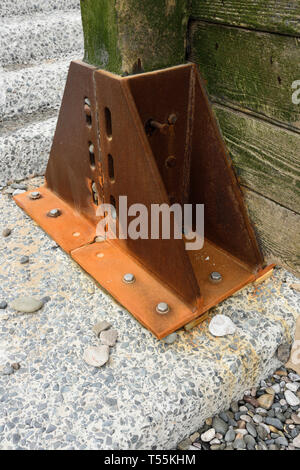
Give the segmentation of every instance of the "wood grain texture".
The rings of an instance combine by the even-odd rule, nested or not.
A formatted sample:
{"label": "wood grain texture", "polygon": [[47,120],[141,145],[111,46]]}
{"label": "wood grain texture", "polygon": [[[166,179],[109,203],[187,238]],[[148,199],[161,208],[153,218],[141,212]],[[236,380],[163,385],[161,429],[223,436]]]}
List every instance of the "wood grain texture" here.
{"label": "wood grain texture", "polygon": [[239,26],[254,29],[265,31],[277,32],[299,36],[300,34],[300,2],[297,0],[239,0],[192,0],[191,13],[193,17],[209,21]]}
{"label": "wood grain texture", "polygon": [[300,274],[300,215],[294,213],[294,212],[284,208],[273,202],[257,194],[250,190],[244,188],[245,199],[253,225],[257,234],[258,240],[264,254],[265,258],[268,263],[275,263],[284,267],[298,275]]}
{"label": "wood grain texture", "polygon": [[300,135],[290,131],[273,125],[259,119],[253,118],[243,113],[233,111],[223,106],[215,105],[214,109],[229,152],[234,164],[235,170],[242,184],[270,199],[300,214]]}
{"label": "wood grain texture", "polygon": [[199,65],[201,73],[206,80],[209,93],[216,101],[230,105],[236,105],[243,109],[251,110],[278,122],[283,122],[291,128],[300,129],[300,105],[292,103],[292,83],[300,79],[300,39],[266,33],[262,33],[197,21],[190,24],[190,50],[189,59]]}

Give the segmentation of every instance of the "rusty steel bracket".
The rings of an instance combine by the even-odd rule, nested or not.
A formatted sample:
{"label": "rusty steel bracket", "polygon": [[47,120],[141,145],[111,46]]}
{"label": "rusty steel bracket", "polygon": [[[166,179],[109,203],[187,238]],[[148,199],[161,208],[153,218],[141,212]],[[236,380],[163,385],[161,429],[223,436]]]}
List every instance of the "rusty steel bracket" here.
{"label": "rusty steel bracket", "polygon": [[[199,317],[215,305],[261,275],[263,260],[247,215],[241,192],[196,67],[190,64],[159,71],[126,77],[120,77],[77,61],[71,64],[46,174],[46,185],[37,190],[37,194],[25,193],[15,197],[17,204],[22,208],[107,291],[158,337],[162,338]],[[96,240],[96,228],[100,219],[97,210],[100,203],[114,204],[118,218],[118,197],[126,195],[130,206],[136,203],[145,205],[151,214],[151,204],[205,204],[205,247],[198,251],[186,251],[182,239],[108,239]]]}

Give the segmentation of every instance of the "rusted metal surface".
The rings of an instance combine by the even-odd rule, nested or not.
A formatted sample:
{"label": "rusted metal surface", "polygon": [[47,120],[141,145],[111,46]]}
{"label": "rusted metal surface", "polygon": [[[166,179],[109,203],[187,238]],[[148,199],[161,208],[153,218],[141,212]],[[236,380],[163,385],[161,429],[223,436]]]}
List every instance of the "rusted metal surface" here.
{"label": "rusted metal surface", "polygon": [[[46,188],[40,188],[41,198],[32,200],[27,193],[16,196],[16,202],[88,272],[141,322],[159,338],[194,320],[213,306],[255,279],[262,267],[263,262],[244,206],[243,199],[195,66],[190,64],[160,71],[123,78],[94,68],[80,62],[72,62],[46,174]],[[178,203],[205,204],[205,226],[206,238],[203,250],[187,252],[183,240],[143,239],[116,239],[95,243],[96,227],[100,219],[96,212],[100,202],[115,203],[117,217],[119,216],[118,197],[127,195],[128,207],[136,203],[143,204],[148,208],[150,225],[151,204]],[[163,316],[158,313],[155,307],[161,302],[169,304],[169,312]],[[212,282],[210,275],[215,270],[223,276],[220,282]],[[127,272],[134,274],[134,282],[127,283],[122,279]],[[46,216],[51,209],[59,209],[58,217]]]}

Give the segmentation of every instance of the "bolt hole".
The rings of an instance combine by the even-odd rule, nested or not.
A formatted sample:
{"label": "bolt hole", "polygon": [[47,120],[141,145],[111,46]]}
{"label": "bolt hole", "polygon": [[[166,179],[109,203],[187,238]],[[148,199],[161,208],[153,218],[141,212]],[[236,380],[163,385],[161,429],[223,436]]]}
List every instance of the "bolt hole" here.
{"label": "bolt hole", "polygon": [[99,200],[96,184],[93,180],[92,182],[91,189],[93,201],[95,205],[98,205],[99,204]]}
{"label": "bolt hole", "polygon": [[114,162],[113,158],[111,154],[108,154],[108,172],[110,181],[113,182],[115,181]]}
{"label": "bolt hole", "polygon": [[280,86],[281,84],[282,80],[280,76],[277,77],[277,79]]}
{"label": "bolt hole", "polygon": [[215,45],[215,49],[218,50],[219,46],[219,44],[217,42]]}
{"label": "bolt hole", "polygon": [[90,164],[92,169],[95,169],[95,161],[94,146],[90,141],[89,143],[89,152]]}
{"label": "bolt hole", "polygon": [[111,112],[109,108],[107,106],[105,109],[105,113],[106,129],[106,133],[108,138],[111,139],[112,137],[112,121]]}
{"label": "bolt hole", "polygon": [[91,104],[89,98],[85,97],[84,102],[84,110],[86,118],[86,122],[89,127],[92,125],[91,107]]}
{"label": "bolt hole", "polygon": [[99,258],[103,258],[104,256],[104,254],[102,253],[97,253],[96,257],[97,256]]}
{"label": "bolt hole", "polygon": [[170,168],[174,168],[176,165],[176,157],[172,156],[170,156],[166,159],[165,163],[166,167],[172,169]]}
{"label": "bolt hole", "polygon": [[80,237],[80,233],[78,232],[74,232],[72,235],[77,238]]}

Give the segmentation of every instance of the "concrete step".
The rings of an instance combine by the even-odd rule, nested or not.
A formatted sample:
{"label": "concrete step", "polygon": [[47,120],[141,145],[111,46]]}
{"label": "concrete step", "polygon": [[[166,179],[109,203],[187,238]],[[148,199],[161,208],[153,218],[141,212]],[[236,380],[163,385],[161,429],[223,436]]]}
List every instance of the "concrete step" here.
{"label": "concrete step", "polygon": [[22,179],[44,174],[48,160],[57,120],[57,112],[52,111],[44,114],[33,115],[29,118],[16,121],[5,121],[0,127],[0,186],[4,187],[10,183],[16,181],[21,181]]}
{"label": "concrete step", "polygon": [[18,15],[31,14],[39,12],[45,12],[57,10],[63,10],[80,9],[80,0],[18,0],[1,0],[1,6],[0,17],[6,17]]}
{"label": "concrete step", "polygon": [[48,59],[61,59],[73,54],[79,57],[83,57],[83,36],[80,11],[73,11],[67,12],[53,12],[49,14],[39,14],[13,17],[0,19],[0,41],[1,45],[0,56],[0,63],[4,66],[12,64],[35,64]]}
{"label": "concrete step", "polygon": [[51,109],[59,109],[65,85],[67,74],[71,60],[79,58],[77,57],[71,57],[58,61],[50,61],[42,64],[14,70],[4,70],[3,77],[3,94],[0,104],[0,115],[3,120],[17,117]]}

